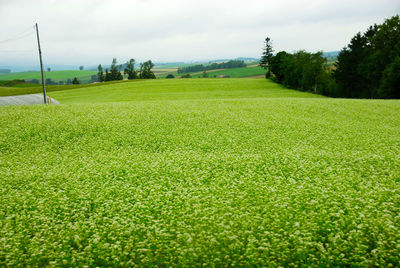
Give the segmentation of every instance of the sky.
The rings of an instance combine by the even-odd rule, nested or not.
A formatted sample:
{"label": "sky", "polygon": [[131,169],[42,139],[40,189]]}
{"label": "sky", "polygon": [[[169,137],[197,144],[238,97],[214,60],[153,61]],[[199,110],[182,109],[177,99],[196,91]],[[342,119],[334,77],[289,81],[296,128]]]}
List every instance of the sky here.
{"label": "sky", "polygon": [[111,1],[95,0],[0,0],[0,65],[33,65],[38,63],[37,43],[33,25],[38,22],[44,64],[83,65],[109,64],[114,57],[121,63],[133,58],[140,62],[150,59],[154,62],[185,62],[242,57],[260,57],[264,40],[268,35],[272,40],[275,53],[282,50],[293,52],[303,49],[311,52],[322,51],[336,51],[342,49],[357,32],[364,32],[370,25],[383,23],[384,19],[400,13],[400,0],[273,0],[227,0],[201,1],[185,0],[115,0]]}

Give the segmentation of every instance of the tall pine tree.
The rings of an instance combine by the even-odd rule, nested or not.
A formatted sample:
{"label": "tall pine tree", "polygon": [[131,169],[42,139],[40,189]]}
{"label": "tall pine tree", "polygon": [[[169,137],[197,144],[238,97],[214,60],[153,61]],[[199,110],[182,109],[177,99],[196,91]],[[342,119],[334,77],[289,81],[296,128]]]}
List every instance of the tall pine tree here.
{"label": "tall pine tree", "polygon": [[271,64],[271,60],[273,56],[272,42],[270,38],[268,37],[267,37],[264,42],[265,43],[265,47],[264,47],[261,59],[259,64],[262,68],[267,69],[266,76],[266,78],[269,78],[271,75],[271,67],[270,69]]}

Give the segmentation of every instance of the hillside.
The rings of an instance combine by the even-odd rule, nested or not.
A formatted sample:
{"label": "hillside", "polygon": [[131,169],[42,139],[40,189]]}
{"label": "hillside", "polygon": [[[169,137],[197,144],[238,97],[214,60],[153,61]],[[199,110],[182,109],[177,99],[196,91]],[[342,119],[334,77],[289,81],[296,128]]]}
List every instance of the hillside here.
{"label": "hillside", "polygon": [[[55,71],[45,72],[45,78],[49,78],[57,82],[61,80],[65,82],[68,78],[71,79],[77,77],[81,82],[85,82],[89,81],[92,75],[97,74],[97,71],[79,70],[72,70],[68,71]],[[32,72],[18,72],[7,74],[0,74],[0,80],[11,80],[20,79],[28,81],[35,79],[41,80],[41,73],[36,71]]]}
{"label": "hillside", "polygon": [[400,227],[399,223],[400,133],[400,101],[334,99],[287,89],[264,79],[166,79],[103,84],[55,92],[51,95],[62,103],[57,106],[26,106],[0,107],[0,192],[0,265],[93,267],[102,266],[192,266],[295,267],[397,266],[399,258]]}

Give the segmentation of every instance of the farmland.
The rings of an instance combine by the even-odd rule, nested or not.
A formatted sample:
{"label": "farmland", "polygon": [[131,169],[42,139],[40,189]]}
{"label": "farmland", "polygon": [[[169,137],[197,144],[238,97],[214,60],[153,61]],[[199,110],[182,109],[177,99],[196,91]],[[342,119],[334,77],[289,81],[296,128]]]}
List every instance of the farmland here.
{"label": "farmland", "polygon": [[[45,79],[49,78],[56,82],[61,81],[65,81],[68,79],[72,79],[76,76],[80,81],[85,82],[89,81],[92,75],[97,74],[97,71],[82,70],[78,70],[74,71],[70,70],[68,71],[55,71],[45,72]],[[29,80],[36,79],[41,80],[41,73],[37,71],[32,71],[30,72],[19,72],[7,74],[0,74],[0,80],[9,80],[22,79],[27,81]]]}
{"label": "farmland", "polygon": [[[265,74],[266,71],[262,68],[258,66],[247,66],[249,67],[233,68],[229,69],[213,70],[206,71],[209,77],[224,75],[227,76],[234,78],[242,78],[246,77],[257,76]],[[185,74],[179,74],[171,69],[166,72],[162,72],[160,68],[155,74],[160,78],[165,78],[167,74],[171,73],[172,74],[177,77],[184,75]],[[190,73],[191,77],[198,78],[203,76],[203,72],[196,72],[194,73]]]}
{"label": "farmland", "polygon": [[58,106],[40,106],[0,107],[0,261],[1,266],[114,266],[172,266],[204,265],[209,266],[396,266],[400,260],[400,100],[360,100],[334,99],[287,89],[264,79],[163,79],[100,85],[52,92],[51,96],[63,103]]}

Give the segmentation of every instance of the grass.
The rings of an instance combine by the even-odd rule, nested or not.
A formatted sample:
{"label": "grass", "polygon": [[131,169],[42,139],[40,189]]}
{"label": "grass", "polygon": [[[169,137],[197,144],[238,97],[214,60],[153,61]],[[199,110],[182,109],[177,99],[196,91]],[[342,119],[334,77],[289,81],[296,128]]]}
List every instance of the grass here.
{"label": "grass", "polygon": [[288,90],[263,79],[179,79],[132,82],[54,92],[62,104],[58,106],[0,107],[0,265],[7,266],[289,266],[395,266],[399,264],[400,220],[400,102],[388,100],[355,100],[323,98],[315,95]]}
{"label": "grass", "polygon": [[[83,89],[77,89],[55,92],[50,95],[63,103],[91,103],[114,102],[153,100],[158,101],[167,100],[190,99],[194,100],[199,99],[215,99],[238,98],[285,97],[320,97],[316,95],[286,89],[278,84],[261,79],[254,79],[250,80],[244,79],[161,79],[159,80],[140,80],[118,84],[112,84],[108,86],[94,86]],[[263,90],[267,87],[270,90]]]}
{"label": "grass", "polygon": [[[211,70],[207,71],[207,73],[210,77],[224,75],[230,76],[232,78],[240,78],[264,75],[266,71],[262,68],[261,67],[252,65],[252,66],[237,68],[226,69],[216,70]],[[161,72],[161,68],[156,74],[158,78],[164,78],[169,74],[173,74],[176,78],[180,78],[180,77],[185,74],[179,74],[175,71],[171,72],[171,71],[164,72],[166,71]],[[189,73],[192,77],[197,78],[198,78],[203,76],[203,72],[195,72],[193,73]]]}
{"label": "grass", "polygon": [[[2,87],[0,83],[0,96],[9,96],[29,94],[42,93],[43,90],[41,85],[25,83],[23,84],[18,84],[11,87],[3,86]],[[74,84],[68,85],[46,85],[46,92],[51,93],[51,92],[67,90],[73,89],[93,87],[109,86],[113,84],[130,82],[125,80],[123,81],[115,81],[98,84],[84,84],[72,85]]]}
{"label": "grass", "polygon": [[[72,80],[76,76],[81,82],[85,82],[89,81],[92,75],[97,74],[97,71],[82,70],[69,70],[67,71],[55,71],[45,72],[45,79],[49,78],[56,82],[61,81],[65,81],[69,78]],[[18,72],[7,74],[0,74],[0,80],[9,80],[22,79],[27,81],[29,80],[36,79],[41,80],[41,73],[37,71],[30,71],[28,72]]]}
{"label": "grass", "polygon": [[[219,70],[207,72],[210,77],[214,76],[214,75],[218,77],[218,76],[223,75],[229,76],[233,78],[238,78],[249,77],[254,76],[265,75],[266,72],[263,68],[256,66],[252,67],[238,68]],[[202,77],[202,74],[198,74],[193,76],[194,77]]]}

